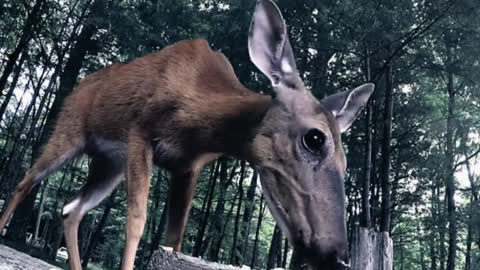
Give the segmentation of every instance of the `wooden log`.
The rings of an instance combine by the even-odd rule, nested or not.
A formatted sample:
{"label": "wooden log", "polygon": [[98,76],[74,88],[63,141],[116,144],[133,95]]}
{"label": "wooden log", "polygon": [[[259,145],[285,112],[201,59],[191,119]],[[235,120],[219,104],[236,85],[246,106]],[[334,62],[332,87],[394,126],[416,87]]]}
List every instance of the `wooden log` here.
{"label": "wooden log", "polygon": [[354,240],[352,244],[351,257],[352,255],[351,264],[351,269],[374,270],[393,270],[393,242],[387,232],[377,232],[361,227],[356,230],[356,231],[354,235]]}
{"label": "wooden log", "polygon": [[52,265],[40,260],[41,259],[34,258],[29,255],[13,249],[3,245],[0,245],[0,270],[16,270],[20,269],[25,270],[61,270],[61,268]]}
{"label": "wooden log", "polygon": [[250,269],[249,267],[245,267],[241,268],[230,265],[225,265],[217,263],[208,262],[200,258],[193,257],[180,253],[171,251],[166,248],[160,248],[159,250],[155,251],[150,260],[147,269],[150,270],[216,270],[243,270]]}

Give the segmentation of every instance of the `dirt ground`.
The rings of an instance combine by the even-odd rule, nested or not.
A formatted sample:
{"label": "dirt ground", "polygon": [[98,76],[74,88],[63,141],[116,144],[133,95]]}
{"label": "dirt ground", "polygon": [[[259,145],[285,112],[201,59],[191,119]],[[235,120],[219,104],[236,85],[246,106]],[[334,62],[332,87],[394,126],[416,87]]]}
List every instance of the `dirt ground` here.
{"label": "dirt ground", "polygon": [[17,251],[11,248],[7,247],[3,245],[0,245],[0,270],[59,270],[62,269],[39,260],[28,255]]}

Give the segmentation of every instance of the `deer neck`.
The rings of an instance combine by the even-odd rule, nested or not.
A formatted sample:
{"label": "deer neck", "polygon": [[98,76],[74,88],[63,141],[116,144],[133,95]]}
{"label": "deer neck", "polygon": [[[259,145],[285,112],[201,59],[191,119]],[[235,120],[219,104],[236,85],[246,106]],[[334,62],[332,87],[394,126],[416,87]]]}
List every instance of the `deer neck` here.
{"label": "deer neck", "polygon": [[155,128],[156,139],[154,139],[155,159],[157,164],[168,169],[178,167],[178,163],[189,167],[199,159],[203,159],[204,156],[213,153],[217,155],[226,155],[249,160],[252,154],[253,141],[261,129],[264,118],[271,106],[273,100],[268,96],[264,96],[243,88],[244,91],[227,92],[223,94],[215,93],[215,97],[206,97],[172,105],[176,109]]}
{"label": "deer neck", "polygon": [[237,100],[236,104],[232,104],[230,108],[230,112],[225,114],[225,117],[222,119],[223,125],[218,129],[224,149],[226,155],[234,156],[243,159],[251,160],[252,150],[254,139],[262,129],[264,123],[264,119],[272,104],[272,101],[270,97],[257,94],[253,94],[250,96],[246,96]]}

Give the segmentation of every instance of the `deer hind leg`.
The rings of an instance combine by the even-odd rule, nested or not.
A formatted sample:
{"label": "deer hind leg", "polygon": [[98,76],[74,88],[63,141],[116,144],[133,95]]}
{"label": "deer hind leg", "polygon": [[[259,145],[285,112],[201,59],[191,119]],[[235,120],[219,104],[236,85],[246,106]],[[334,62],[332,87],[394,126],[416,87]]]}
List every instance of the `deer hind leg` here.
{"label": "deer hind leg", "polygon": [[13,196],[0,220],[0,233],[17,207],[38,183],[58,169],[63,165],[83,152],[85,142],[84,138],[75,133],[75,136],[69,136],[61,134],[57,131],[51,138],[44,148],[42,153],[20,183],[15,188]]}
{"label": "deer hind leg", "polygon": [[91,209],[100,203],[106,197],[107,197],[120,182],[123,176],[123,169],[124,165],[123,158],[115,158],[103,154],[94,156],[92,158],[87,182],[80,192],[79,195],[63,208],[64,226],[64,230],[69,258],[70,269],[81,269],[80,259],[78,245],[78,227],[84,215]]}

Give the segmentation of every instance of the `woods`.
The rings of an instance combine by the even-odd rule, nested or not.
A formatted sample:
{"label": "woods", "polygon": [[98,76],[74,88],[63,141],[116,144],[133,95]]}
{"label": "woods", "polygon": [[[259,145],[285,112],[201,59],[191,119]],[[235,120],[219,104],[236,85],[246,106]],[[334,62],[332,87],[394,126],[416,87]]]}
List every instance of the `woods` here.
{"label": "woods", "polygon": [[[474,0],[296,1],[276,1],[285,18],[300,74],[308,89],[319,99],[367,82],[376,83],[376,89],[366,108],[343,138],[348,167],[345,180],[348,237],[352,252],[359,229],[389,235],[393,241],[394,269],[471,270],[480,268],[480,214],[479,210],[480,158],[480,68],[480,3]],[[64,100],[78,82],[88,74],[118,62],[125,62],[158,50],[183,39],[203,38],[228,57],[240,81],[251,90],[267,94],[272,92],[268,80],[250,61],[247,49],[247,35],[255,1],[212,1],[198,0],[164,1],[55,0],[7,1],[0,3],[0,197],[5,202],[0,212],[4,211],[14,189],[39,153],[50,135]],[[261,269],[291,266],[296,256],[266,207],[257,173],[248,162],[223,156],[210,164],[201,172],[183,241],[182,253],[211,261]],[[52,263],[59,248],[63,246],[62,209],[78,192],[85,183],[91,160],[83,159],[70,164],[35,188],[11,220],[5,237],[1,241]],[[119,267],[125,239],[126,190],[123,182],[104,202],[86,215],[79,229],[80,253],[84,266],[112,269]],[[166,214],[170,176],[165,170],[155,169],[151,182],[147,221],[137,254],[136,267],[146,269],[150,257],[166,240]]]}

